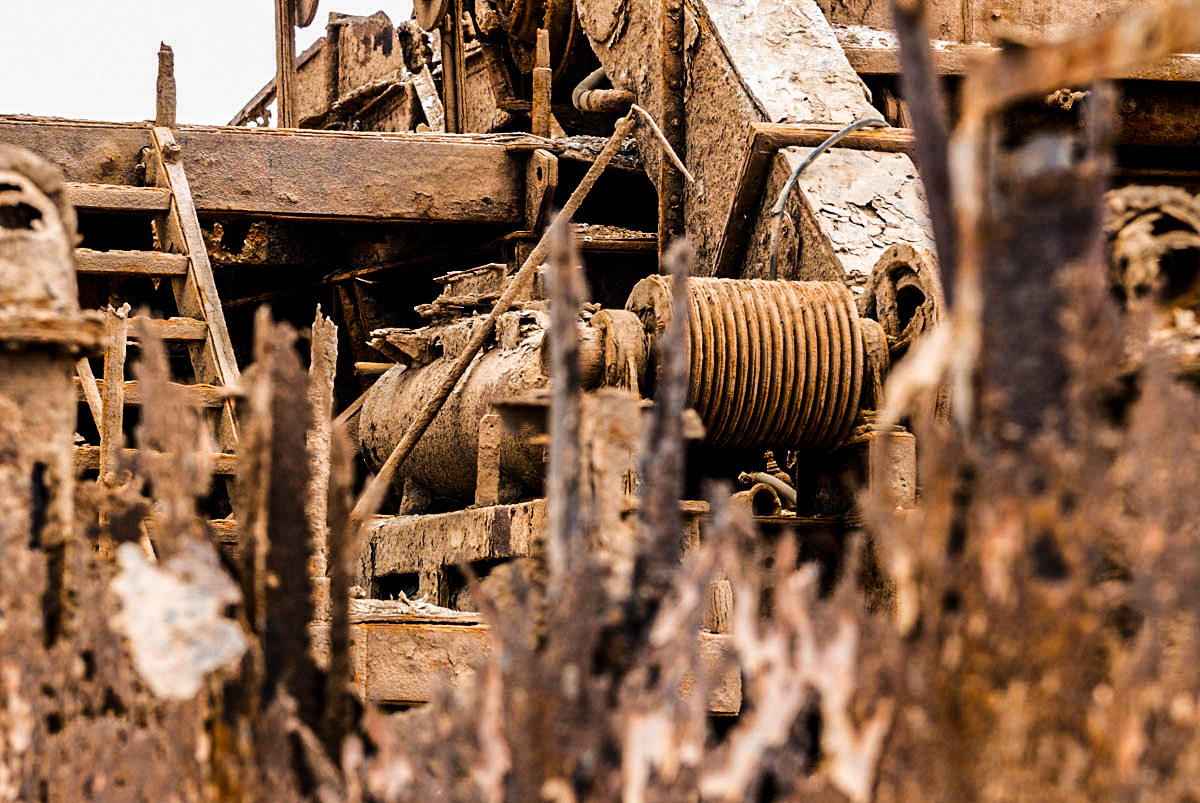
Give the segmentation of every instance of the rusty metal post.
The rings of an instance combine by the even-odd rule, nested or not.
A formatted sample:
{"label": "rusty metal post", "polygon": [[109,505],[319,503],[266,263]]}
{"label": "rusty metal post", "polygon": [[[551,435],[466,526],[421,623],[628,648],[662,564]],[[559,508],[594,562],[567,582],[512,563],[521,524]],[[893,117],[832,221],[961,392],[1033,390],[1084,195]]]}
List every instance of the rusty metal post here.
{"label": "rusty metal post", "polygon": [[293,85],[296,71],[295,56],[295,18],[293,8],[293,0],[275,0],[277,70],[276,85],[277,115],[277,126],[283,128],[296,128],[295,110],[293,106]]}
{"label": "rusty metal post", "polygon": [[443,102],[445,114],[445,129],[447,133],[461,133],[465,130],[463,93],[465,65],[462,23],[462,0],[449,0],[447,11],[441,21],[440,30],[443,79]]}
{"label": "rusty metal post", "polygon": [[61,172],[25,151],[0,144],[0,345],[0,395],[15,403],[20,413],[19,429],[25,442],[15,455],[17,474],[27,480],[31,517],[23,536],[33,548],[63,544],[73,525],[73,465],[72,438],[76,421],[77,399],[73,379],[76,361],[82,354],[98,352],[105,337],[101,318],[80,313],[74,267],[75,211],[66,198]]}
{"label": "rusty metal post", "polygon": [[[684,105],[684,90],[686,79],[684,59],[684,12],[682,0],[661,0],[661,44],[662,100],[661,127],[670,146],[682,160],[686,161],[686,121]],[[659,254],[661,260],[669,243],[684,233],[684,176],[665,155],[661,160],[659,176]]]}
{"label": "rusty metal post", "polygon": [[326,29],[326,104],[331,117],[326,127],[340,120],[341,115],[335,115],[333,110],[340,99],[340,55],[341,33],[346,24],[344,16],[339,14],[331,14]]}
{"label": "rusty metal post", "polygon": [[551,107],[552,71],[550,67],[550,55],[549,32],[545,29],[539,29],[537,34],[536,63],[532,78],[532,133],[537,136],[549,138],[551,132]]}

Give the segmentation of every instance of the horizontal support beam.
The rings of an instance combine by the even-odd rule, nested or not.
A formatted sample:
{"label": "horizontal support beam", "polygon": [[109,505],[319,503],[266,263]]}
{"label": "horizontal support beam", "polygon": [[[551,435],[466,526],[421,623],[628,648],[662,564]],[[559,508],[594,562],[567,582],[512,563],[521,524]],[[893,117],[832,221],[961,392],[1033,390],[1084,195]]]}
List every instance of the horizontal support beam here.
{"label": "horizontal support beam", "polygon": [[[474,683],[479,669],[491,651],[489,627],[485,625],[406,623],[366,623],[351,625],[355,686],[364,698],[376,703],[410,705],[428,702],[442,677],[454,688]],[[739,713],[741,706],[741,681],[738,669],[722,671],[734,653],[728,635],[699,633],[701,665],[706,672],[720,675],[708,702],[709,713],[727,715]],[[688,694],[695,680],[686,677],[680,692]],[[325,634],[313,634],[318,644]]]}
{"label": "horizontal support beam", "polygon": [[[175,317],[164,319],[146,318],[140,317],[136,320],[146,321],[160,338],[166,341],[201,342],[207,339],[208,333],[208,323],[193,318]],[[131,337],[131,341],[136,342],[136,338]]]}
{"label": "horizontal support beam", "polygon": [[77,271],[82,274],[138,275],[151,277],[184,276],[188,271],[188,258],[184,255],[153,251],[96,251],[78,247],[75,251]]}
{"label": "horizontal support beam", "polygon": [[[178,383],[171,383],[172,387],[176,388],[184,392],[191,403],[201,407],[220,408],[227,397],[227,388],[206,384],[189,385]],[[143,402],[140,381],[125,381],[124,386],[124,396],[125,404],[129,406],[140,406]],[[84,400],[82,387],[79,379],[75,378],[75,382],[80,401]],[[105,380],[97,380],[98,388],[103,395]]]}
{"label": "horizontal support beam", "polygon": [[171,195],[169,190],[156,187],[142,187],[122,185],[93,184],[73,182],[67,184],[67,198],[79,210],[94,211],[127,212],[161,212],[170,209]]}
{"label": "horizontal support beam", "polygon": [[[554,146],[547,141],[523,135],[450,135],[419,133],[340,132],[182,126],[175,130],[198,214],[393,221],[429,221],[521,224],[524,215],[526,151]],[[0,117],[0,141],[23,147],[62,167],[69,182],[133,186],[138,183],[139,150],[150,145],[150,124],[125,124],[24,117]]]}
{"label": "horizontal support beam", "polygon": [[[378,518],[369,524],[370,553],[374,561],[368,569],[372,578],[392,574],[402,574],[478,561],[530,556],[532,546],[545,532],[546,504],[544,497],[518,503],[470,508],[438,514],[406,515]],[[710,512],[707,503],[682,500],[680,506],[688,532],[698,537],[700,520]]]}
{"label": "horizontal support beam", "polygon": [[[861,75],[895,75],[900,73],[899,57],[894,35],[885,31],[874,31],[877,41],[864,45],[861,30],[834,28],[850,65]],[[1200,82],[1200,54],[1182,53],[1173,55],[1153,65],[1109,76],[1117,80],[1138,80]],[[999,52],[1000,48],[984,43],[962,44],[944,41],[933,41],[932,46],[933,66],[942,75],[964,75],[973,61],[987,55]]]}
{"label": "horizontal support beam", "polygon": [[[816,147],[841,130],[842,126],[832,125],[810,125],[759,123],[753,125],[756,150],[766,155],[778,149],[789,147]],[[884,128],[858,130],[846,135],[838,141],[836,147],[857,150],[911,154],[916,143],[911,129]]]}
{"label": "horizontal support beam", "polygon": [[[86,471],[99,469],[101,447],[90,445],[75,446],[73,461],[76,474]],[[213,474],[218,475],[232,476],[236,474],[237,464],[237,455],[229,453],[214,453]],[[177,454],[153,451],[150,455],[152,460],[174,461],[178,460]],[[121,449],[122,458],[130,459],[139,454],[140,450],[130,449]]]}

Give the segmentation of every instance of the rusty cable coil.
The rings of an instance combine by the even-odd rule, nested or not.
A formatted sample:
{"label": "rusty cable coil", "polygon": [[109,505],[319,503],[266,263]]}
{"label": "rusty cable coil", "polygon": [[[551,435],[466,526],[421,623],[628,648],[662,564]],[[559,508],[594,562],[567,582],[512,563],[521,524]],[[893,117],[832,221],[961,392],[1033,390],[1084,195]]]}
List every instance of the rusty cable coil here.
{"label": "rusty cable coil", "polygon": [[[864,345],[855,304],[849,289],[837,283],[693,278],[689,281],[688,346],[690,351],[689,406],[699,414],[706,428],[705,444],[741,448],[781,446],[799,451],[828,452],[844,443],[856,415],[863,382]],[[651,335],[663,329],[671,316],[669,279],[656,275],[642,280],[633,290],[625,307],[640,316]]]}

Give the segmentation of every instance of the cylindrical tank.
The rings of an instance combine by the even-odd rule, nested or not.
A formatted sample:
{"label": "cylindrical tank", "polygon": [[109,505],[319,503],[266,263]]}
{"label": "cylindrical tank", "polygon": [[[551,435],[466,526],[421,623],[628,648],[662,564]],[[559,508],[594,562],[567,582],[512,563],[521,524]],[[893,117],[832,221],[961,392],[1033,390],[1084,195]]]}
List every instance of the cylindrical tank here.
{"label": "cylindrical tank", "polygon": [[[402,476],[409,477],[436,495],[463,500],[472,499],[476,481],[479,423],[495,400],[506,399],[547,386],[548,379],[542,369],[541,349],[542,333],[538,331],[511,348],[497,348],[478,355],[399,471]],[[363,457],[373,470],[381,466],[423,406],[453,368],[454,356],[445,356],[425,366],[409,370],[400,365],[389,370],[368,390],[359,419],[359,436]],[[505,432],[500,445],[500,466],[502,479],[538,486],[544,471],[544,448],[518,435]]]}

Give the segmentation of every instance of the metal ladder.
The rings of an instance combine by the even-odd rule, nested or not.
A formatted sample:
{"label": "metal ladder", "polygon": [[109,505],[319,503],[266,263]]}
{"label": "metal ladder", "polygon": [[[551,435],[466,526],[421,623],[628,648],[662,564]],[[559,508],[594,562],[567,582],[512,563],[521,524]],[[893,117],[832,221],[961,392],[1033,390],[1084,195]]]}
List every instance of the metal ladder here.
{"label": "metal ladder", "polygon": [[[67,189],[78,211],[151,216],[156,250],[129,251],[76,249],[77,272],[82,276],[97,275],[114,279],[141,278],[169,282],[178,315],[152,319],[152,324],[164,341],[186,344],[193,375],[181,383],[196,404],[213,410],[219,454],[214,457],[214,474],[226,478],[229,489],[235,472],[238,429],[235,407],[228,390],[239,386],[239,372],[182,159],[181,150],[170,127],[153,127],[150,146],[142,151],[146,187],[72,183]],[[95,377],[85,360],[80,362],[77,381],[82,399],[87,401],[100,434],[100,445],[86,444],[75,447],[76,472],[101,469],[106,446],[112,453],[114,439],[129,441],[118,429],[123,414],[105,415],[105,402],[118,399],[124,407],[141,404],[139,383],[122,379],[122,393],[114,393]],[[216,529],[232,529],[232,522],[218,523]]]}

